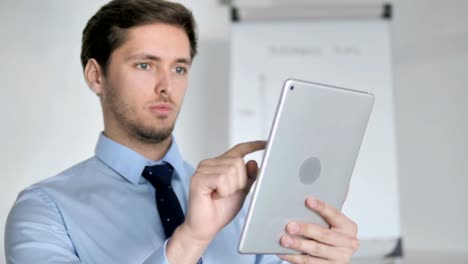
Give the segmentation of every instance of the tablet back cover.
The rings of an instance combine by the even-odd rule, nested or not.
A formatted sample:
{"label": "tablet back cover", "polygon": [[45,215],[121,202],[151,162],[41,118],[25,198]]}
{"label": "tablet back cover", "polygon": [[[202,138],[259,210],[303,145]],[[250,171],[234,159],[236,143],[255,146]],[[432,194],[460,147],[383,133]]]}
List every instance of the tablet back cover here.
{"label": "tablet back cover", "polygon": [[314,196],[336,208],[341,209],[347,193],[348,186],[370,115],[374,99],[372,94],[342,88],[290,79],[285,82],[278,106],[256,185],[239,245],[239,253],[272,254],[287,254],[296,252],[282,247],[279,243],[281,236],[285,234],[285,226],[292,221],[308,222],[328,226],[322,218],[305,206],[306,197]]}

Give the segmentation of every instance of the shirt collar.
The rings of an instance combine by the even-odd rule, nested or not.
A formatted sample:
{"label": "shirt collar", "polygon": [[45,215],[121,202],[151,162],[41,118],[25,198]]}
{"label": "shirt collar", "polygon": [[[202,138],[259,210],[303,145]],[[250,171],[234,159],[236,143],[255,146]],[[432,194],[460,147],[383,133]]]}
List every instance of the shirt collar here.
{"label": "shirt collar", "polygon": [[142,175],[145,166],[150,166],[166,162],[172,165],[175,170],[174,177],[179,177],[184,174],[184,163],[177,146],[174,136],[172,136],[172,142],[170,148],[161,160],[157,161],[153,161],[146,158],[140,154],[127,147],[116,142],[110,139],[101,132],[95,150],[96,157],[123,177],[133,184],[137,184],[144,181]]}

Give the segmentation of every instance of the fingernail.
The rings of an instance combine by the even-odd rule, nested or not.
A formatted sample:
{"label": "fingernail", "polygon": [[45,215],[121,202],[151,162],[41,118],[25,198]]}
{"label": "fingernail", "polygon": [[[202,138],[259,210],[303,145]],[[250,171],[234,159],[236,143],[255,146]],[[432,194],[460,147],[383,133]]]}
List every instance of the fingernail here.
{"label": "fingernail", "polygon": [[281,239],[281,244],[286,247],[288,247],[292,244],[292,240],[291,238],[287,236],[283,236]]}
{"label": "fingernail", "polygon": [[307,202],[308,206],[312,208],[316,208],[318,207],[318,203],[317,199],[313,197],[309,197],[307,200]]}
{"label": "fingernail", "polygon": [[283,259],[287,256],[286,255],[278,254],[277,257]]}
{"label": "fingernail", "polygon": [[288,225],[287,229],[289,233],[294,234],[296,234],[299,230],[299,225],[296,223],[295,222],[288,224]]}

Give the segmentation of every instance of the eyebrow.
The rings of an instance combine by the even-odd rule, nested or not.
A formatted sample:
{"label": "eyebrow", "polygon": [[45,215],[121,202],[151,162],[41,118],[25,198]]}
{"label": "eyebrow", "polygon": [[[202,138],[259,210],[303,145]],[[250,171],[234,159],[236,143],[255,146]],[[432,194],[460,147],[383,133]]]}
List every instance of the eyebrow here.
{"label": "eyebrow", "polygon": [[[126,61],[141,59],[146,60],[157,61],[159,61],[163,60],[159,57],[151,54],[144,53],[140,53],[142,54],[138,54],[132,55],[126,58]],[[191,65],[191,59],[185,58],[177,58],[175,62],[179,63],[183,63],[189,65]]]}

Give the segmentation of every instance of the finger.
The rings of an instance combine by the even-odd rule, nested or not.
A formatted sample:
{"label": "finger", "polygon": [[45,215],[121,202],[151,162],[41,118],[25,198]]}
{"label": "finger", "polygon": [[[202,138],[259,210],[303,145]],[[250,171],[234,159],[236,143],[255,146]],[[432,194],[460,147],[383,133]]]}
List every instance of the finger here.
{"label": "finger", "polygon": [[226,164],[231,162],[230,159],[231,158],[225,158],[221,156],[222,157],[219,157],[208,159],[201,161],[198,165],[198,167],[204,167],[217,166],[221,164]]}
{"label": "finger", "polygon": [[253,141],[249,142],[241,143],[235,146],[223,154],[222,156],[227,157],[240,157],[242,158],[248,154],[257,151],[262,150],[264,149],[266,145],[266,141]]}
{"label": "finger", "polygon": [[288,263],[307,264],[329,264],[331,263],[327,260],[321,258],[305,255],[276,255],[281,259],[287,261]]}
{"label": "finger", "polygon": [[[205,163],[197,168],[195,177],[205,179],[205,181],[198,181],[198,183],[204,184],[212,190],[215,191],[214,196],[218,198],[228,196],[238,191],[248,193],[255,179],[255,175],[251,175],[252,178],[247,177],[248,173],[254,174],[258,168],[257,167],[256,162],[252,161],[247,164],[249,165],[244,164],[243,158],[218,158],[216,162],[209,164]],[[246,172],[249,167],[250,172]],[[214,177],[218,177],[215,182]],[[212,183],[216,183],[218,185],[212,185]]]}
{"label": "finger", "polygon": [[258,166],[256,161],[252,160],[248,161],[245,167],[246,168],[247,176],[247,183],[244,189],[245,193],[249,193],[251,189],[257,178],[258,172]]}
{"label": "finger", "polygon": [[[240,166],[240,167],[233,164],[227,164],[225,165],[211,166],[198,168],[196,172],[197,173],[196,177],[203,177],[206,181],[205,185],[210,186],[223,194],[228,194],[233,193],[239,190],[244,190],[250,187],[250,182],[246,174],[246,169],[244,165]],[[209,185],[208,180],[211,183],[216,183],[216,185]],[[216,180],[213,178],[216,177]]]}
{"label": "finger", "polygon": [[324,244],[318,242],[313,240],[305,239],[300,237],[296,237],[285,235],[280,240],[281,245],[285,247],[307,254],[307,255],[323,259],[337,261],[348,261],[351,257],[353,252],[351,249],[339,247],[334,247]]}
{"label": "finger", "polygon": [[312,224],[296,222],[292,222],[287,225],[286,229],[289,234],[293,235],[300,236],[310,239],[332,246],[349,248],[355,251],[359,248],[359,241],[354,237],[349,236],[336,231],[332,229],[325,228],[321,226]]}
{"label": "finger", "polygon": [[216,162],[200,164],[197,168],[197,172],[205,172],[214,173],[218,172],[222,174],[227,174],[234,173],[236,174],[241,173],[239,174],[245,173],[246,170],[245,165],[243,159],[239,158],[227,158],[221,159],[221,158],[216,160]]}
{"label": "finger", "polygon": [[206,172],[202,173],[197,172],[195,176],[191,177],[190,192],[194,192],[194,190],[201,191],[201,193],[206,194],[212,194],[214,190],[215,191],[216,191],[218,186],[219,186],[219,174]]}
{"label": "finger", "polygon": [[254,160],[249,160],[246,164],[247,177],[251,180],[255,181],[257,177],[258,173],[258,169],[259,169],[256,161]]}
{"label": "finger", "polygon": [[324,218],[331,226],[331,227],[341,231],[343,233],[355,237],[357,234],[357,225],[352,220],[347,217],[340,211],[324,202],[317,199],[313,197],[309,197],[306,201],[308,207],[316,212]]}
{"label": "finger", "polygon": [[198,188],[198,190],[202,190],[202,193],[209,195],[211,195],[213,199],[220,199],[231,195],[239,191],[239,188],[236,188],[232,182],[226,182],[226,178],[220,177],[220,174],[216,173],[206,173],[197,177],[192,177],[192,183],[191,188]]}

